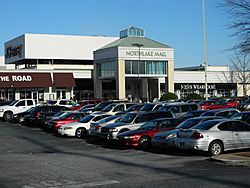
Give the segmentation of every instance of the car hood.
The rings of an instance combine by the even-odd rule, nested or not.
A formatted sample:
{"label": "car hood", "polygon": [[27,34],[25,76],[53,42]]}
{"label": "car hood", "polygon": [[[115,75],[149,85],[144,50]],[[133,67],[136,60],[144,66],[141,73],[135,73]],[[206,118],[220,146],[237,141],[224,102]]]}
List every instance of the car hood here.
{"label": "car hood", "polygon": [[139,135],[146,134],[152,131],[153,130],[142,130],[136,129],[138,130],[133,130],[124,132],[119,134],[119,136],[130,136]]}
{"label": "car hood", "polygon": [[62,125],[62,127],[68,127],[77,126],[81,124],[85,124],[84,123],[76,122],[72,122]]}
{"label": "car hood", "polygon": [[115,122],[117,123],[112,123],[108,125],[105,126],[105,128],[111,128],[123,126],[128,124],[129,123],[119,122]]}

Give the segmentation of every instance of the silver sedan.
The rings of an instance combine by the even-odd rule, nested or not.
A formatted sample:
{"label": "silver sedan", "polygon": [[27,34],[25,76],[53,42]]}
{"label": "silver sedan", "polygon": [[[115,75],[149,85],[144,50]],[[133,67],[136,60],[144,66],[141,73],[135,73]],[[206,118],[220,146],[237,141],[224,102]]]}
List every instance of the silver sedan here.
{"label": "silver sedan", "polygon": [[176,146],[182,149],[190,149],[197,150],[206,151],[210,153],[210,155],[219,155],[224,151],[238,149],[250,148],[250,125],[244,122],[236,120],[222,119],[212,120],[199,124],[195,126],[191,129],[178,131],[177,137],[178,137],[175,141]]}

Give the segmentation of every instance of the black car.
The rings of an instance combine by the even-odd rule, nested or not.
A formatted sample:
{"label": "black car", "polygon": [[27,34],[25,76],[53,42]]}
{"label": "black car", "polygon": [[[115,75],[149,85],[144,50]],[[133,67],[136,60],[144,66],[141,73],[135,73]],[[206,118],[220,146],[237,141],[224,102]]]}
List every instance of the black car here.
{"label": "black car", "polygon": [[45,123],[45,119],[56,114],[57,113],[61,111],[69,111],[69,108],[64,106],[55,106],[45,105],[43,106],[38,106],[34,107],[34,108],[29,114],[24,117],[23,124],[26,125],[30,126],[33,125],[37,126],[41,126]]}
{"label": "black car", "polygon": [[14,115],[12,121],[13,122],[23,123],[25,116],[29,115],[33,110],[35,107],[31,107],[33,108],[30,108],[24,112],[19,113],[15,114]]}

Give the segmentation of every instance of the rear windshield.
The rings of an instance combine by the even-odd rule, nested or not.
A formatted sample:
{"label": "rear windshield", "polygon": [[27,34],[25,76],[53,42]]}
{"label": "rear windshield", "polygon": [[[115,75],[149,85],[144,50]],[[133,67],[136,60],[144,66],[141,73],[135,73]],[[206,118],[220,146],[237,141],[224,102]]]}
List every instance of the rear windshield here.
{"label": "rear windshield", "polygon": [[205,130],[209,130],[211,128],[215,125],[219,123],[221,121],[217,121],[213,120],[211,121],[207,121],[197,125],[192,128],[193,129]]}
{"label": "rear windshield", "polygon": [[187,120],[183,122],[176,127],[178,129],[187,129],[192,127],[198,124],[201,120],[202,119],[191,119]]}

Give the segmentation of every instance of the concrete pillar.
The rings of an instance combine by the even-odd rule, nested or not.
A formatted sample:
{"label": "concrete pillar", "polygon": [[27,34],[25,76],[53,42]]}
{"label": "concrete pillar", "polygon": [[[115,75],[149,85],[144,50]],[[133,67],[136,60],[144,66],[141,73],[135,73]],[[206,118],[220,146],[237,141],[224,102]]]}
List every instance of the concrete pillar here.
{"label": "concrete pillar", "polygon": [[158,88],[158,94],[157,92],[158,95],[157,96],[158,100],[161,96],[160,82],[160,78],[158,78],[157,81],[158,85],[157,83],[158,87],[157,90]]}
{"label": "concrete pillar", "polygon": [[125,83],[125,60],[123,60],[119,59],[117,63],[117,67],[116,82],[116,98],[120,100],[124,100],[126,98]]}
{"label": "concrete pillar", "polygon": [[148,96],[149,98],[148,91],[148,78],[142,78],[141,81],[141,86],[142,84],[141,88],[142,86],[141,92],[142,90],[141,97],[143,100],[143,101],[147,102],[149,100]]}
{"label": "concrete pillar", "polygon": [[166,88],[166,92],[169,92],[174,93],[174,62],[173,60],[169,60],[167,66],[167,72],[168,78],[167,76],[165,80]]}
{"label": "concrete pillar", "polygon": [[99,74],[100,65],[98,64],[94,64],[93,76],[94,80],[94,98],[102,98],[102,82],[99,78],[98,72]]}

